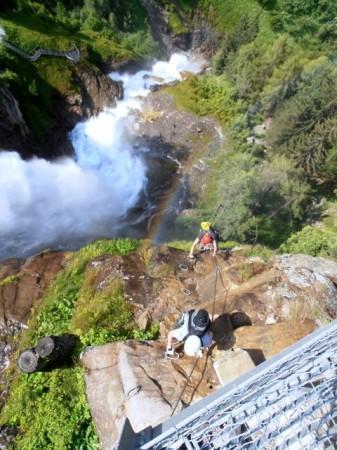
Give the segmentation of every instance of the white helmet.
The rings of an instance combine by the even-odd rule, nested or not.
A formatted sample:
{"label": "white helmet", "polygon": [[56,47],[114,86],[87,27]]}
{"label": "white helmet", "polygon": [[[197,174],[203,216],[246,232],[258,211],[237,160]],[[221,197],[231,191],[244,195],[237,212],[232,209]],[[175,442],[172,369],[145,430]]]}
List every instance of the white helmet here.
{"label": "white helmet", "polygon": [[184,346],[184,351],[186,355],[196,357],[200,355],[201,345],[201,341],[199,337],[195,335],[190,335],[186,340]]}

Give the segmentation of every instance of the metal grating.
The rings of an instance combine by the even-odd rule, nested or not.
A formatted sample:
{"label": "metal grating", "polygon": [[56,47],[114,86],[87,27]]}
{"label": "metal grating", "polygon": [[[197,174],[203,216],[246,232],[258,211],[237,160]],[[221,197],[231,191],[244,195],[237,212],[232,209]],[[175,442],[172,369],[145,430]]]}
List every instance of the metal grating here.
{"label": "metal grating", "polygon": [[187,408],[180,414],[151,431],[151,437],[139,434],[137,449],[144,450],[148,449],[211,450],[269,449],[314,450],[337,449],[337,320],[329,325],[316,331],[287,349],[221,389],[214,394]]}

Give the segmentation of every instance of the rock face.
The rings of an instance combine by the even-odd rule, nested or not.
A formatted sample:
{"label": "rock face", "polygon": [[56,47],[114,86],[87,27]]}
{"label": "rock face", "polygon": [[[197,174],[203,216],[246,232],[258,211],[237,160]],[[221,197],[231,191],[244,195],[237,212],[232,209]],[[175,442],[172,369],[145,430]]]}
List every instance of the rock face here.
{"label": "rock face", "polygon": [[238,329],[234,332],[235,340],[234,348],[248,349],[247,350],[255,364],[258,364],[275,355],[292,344],[315,330],[316,326],[313,320],[304,319],[306,320],[299,322],[291,320],[269,325],[261,325],[263,326],[254,325],[250,327],[243,327]]}
{"label": "rock face", "polygon": [[123,92],[122,83],[114,81],[103,73],[97,70],[74,66],[74,74],[75,82],[79,87],[79,93],[65,97],[61,106],[62,110],[59,111],[60,117],[63,121],[65,127],[71,129],[79,121],[96,115],[106,107],[115,106],[117,100],[122,98]]}
{"label": "rock face", "polygon": [[52,117],[54,124],[52,128],[46,129],[42,138],[38,141],[33,137],[24,120],[17,101],[8,89],[0,87],[0,150],[16,150],[25,158],[36,156],[48,159],[72,155],[73,150],[67,134],[79,121],[98,114],[106,107],[115,105],[117,99],[122,98],[123,90],[120,83],[112,80],[101,71],[82,66],[73,66],[73,83],[78,92],[68,95],[63,95],[55,92],[53,99]]}
{"label": "rock face", "polygon": [[199,360],[192,374],[190,381],[184,389],[188,375],[192,372],[195,361],[192,357],[171,361],[163,358],[165,342],[142,342],[126,341],[128,342],[113,343],[98,347],[89,347],[82,357],[82,363],[86,371],[85,378],[87,389],[87,394],[93,417],[98,427],[98,431],[102,448],[111,450],[117,448],[127,417],[132,428],[137,432],[149,426],[154,426],[169,418],[174,411],[178,412],[184,406],[205,396],[218,386],[210,359],[205,357]]}
{"label": "rock face", "polygon": [[24,144],[29,137],[29,130],[24,120],[18,103],[10,91],[5,87],[0,87],[0,149],[12,149],[23,150]]}
{"label": "rock face", "polygon": [[160,3],[152,0],[142,0],[142,3],[145,8],[147,12],[152,30],[153,35],[160,46],[163,52],[168,56],[173,52],[173,44],[171,36],[169,30],[167,21],[165,17],[165,12],[161,6]]}
{"label": "rock face", "polygon": [[[337,264],[328,260],[312,258],[299,255],[278,257],[268,263],[258,258],[248,258],[235,252],[221,254],[216,258],[219,270],[217,275],[218,285],[214,291],[216,272],[215,260],[207,254],[200,254],[194,263],[186,259],[186,253],[163,247],[144,246],[138,253],[124,257],[103,256],[87,265],[87,274],[92,280],[96,276],[97,289],[101,289],[115,278],[123,281],[125,294],[133,308],[136,320],[145,327],[151,319],[160,322],[161,338],[158,342],[137,342],[131,341],[90,348],[82,356],[82,363],[86,370],[85,376],[89,403],[98,429],[103,450],[116,448],[127,420],[136,432],[159,423],[168,418],[175,412],[219,388],[220,384],[217,374],[213,367],[214,360],[222,371],[221,383],[229,381],[282,350],[314,330],[321,321],[314,314],[315,309],[306,309],[305,305],[309,302],[322,308],[327,319],[331,310],[326,308],[325,302],[320,293],[337,274]],[[209,358],[203,357],[198,363],[175,411],[176,403],[192,370],[195,359],[186,357],[176,360],[167,360],[163,358],[167,333],[173,326],[182,311],[202,306],[212,312],[214,292],[215,296],[213,330],[215,343]],[[305,297],[290,279],[289,265],[301,272],[307,267],[306,280],[310,283],[313,279],[309,267],[318,271],[320,275],[315,282],[306,286]],[[337,290],[331,292],[331,303],[337,304]],[[300,316],[296,316],[297,307],[293,310],[289,302],[299,305]],[[294,292],[290,300],[284,293],[286,288]],[[234,362],[236,369],[233,374]]]}
{"label": "rock face", "polygon": [[[174,219],[183,209],[193,206],[193,200],[196,191],[201,195],[207,184],[207,169],[201,155],[206,155],[205,158],[213,157],[220,148],[223,142],[223,137],[215,120],[208,118],[200,118],[188,112],[177,110],[172,96],[160,90],[150,94],[146,97],[142,111],[137,113],[138,128],[135,138],[136,146],[150,148],[143,156],[146,161],[149,182],[147,200],[141,202],[160,206],[152,212],[152,219],[147,223],[149,235],[155,229],[158,242],[170,240],[170,234],[174,233]],[[162,205],[166,205],[170,195],[171,201],[170,207],[162,211]],[[157,229],[157,219],[160,219],[160,230]]]}
{"label": "rock face", "polygon": [[81,66],[75,66],[72,68],[73,74],[73,83],[78,92],[67,95],[55,95],[54,102],[55,126],[47,132],[42,142],[34,153],[41,157],[53,159],[62,156],[69,156],[73,154],[73,149],[67,134],[71,131],[78,122],[96,115],[106,107],[115,106],[116,100],[122,98],[123,94],[123,90],[120,83],[112,80],[101,71]]}
{"label": "rock face", "polygon": [[178,16],[185,29],[180,32],[173,32],[170,28],[168,16],[168,12],[163,7],[159,1],[151,0],[141,0],[147,12],[153,35],[160,46],[162,51],[168,56],[177,51],[182,50],[186,51],[192,48],[200,52],[207,52],[215,49],[216,45],[216,38],[213,31],[206,22],[193,11],[194,15],[193,19],[187,17],[179,7],[178,2],[173,2]]}
{"label": "rock face", "polygon": [[[153,320],[160,323],[161,338],[154,342],[139,342],[131,341],[112,343],[97,347],[89,347],[82,356],[89,403],[101,440],[102,449],[115,449],[128,420],[134,431],[158,424],[186,406],[219,388],[219,381],[213,367],[213,359],[221,362],[225,375],[229,366],[233,369],[234,354],[237,375],[253,367],[247,356],[257,365],[312,331],[324,321],[336,317],[337,293],[337,262],[301,255],[284,255],[273,258],[267,263],[259,258],[248,258],[239,251],[220,252],[215,260],[207,253],[200,253],[194,261],[187,260],[185,252],[163,246],[154,246],[146,241],[137,252],[124,256],[103,255],[92,260],[86,266],[85,274],[93,291],[101,294],[115,282],[123,286],[124,295],[132,308],[135,320],[143,330],[148,328]],[[8,260],[0,265],[0,297],[2,328],[5,345],[0,347],[0,368],[5,368],[13,348],[7,346],[12,334],[20,332],[21,322],[26,320],[32,305],[38,302],[53,278],[63,267],[64,255],[60,253],[47,253],[25,260]],[[213,316],[212,330],[215,335],[209,358],[204,357],[197,361],[185,356],[176,360],[165,360],[164,355],[167,334],[183,311],[199,307],[206,308]],[[182,355],[182,347],[177,346],[176,351]],[[241,354],[246,356],[241,359],[236,356]]]}
{"label": "rock face", "polygon": [[[107,255],[90,262],[87,267],[87,275],[94,279],[98,289],[115,279],[122,280],[125,294],[133,308],[136,319],[148,324],[148,318],[160,322],[163,336],[171,328],[182,311],[202,305],[211,312],[214,304],[214,317],[221,327],[231,331],[237,327],[251,324],[256,325],[268,325],[292,319],[301,322],[306,319],[314,320],[317,325],[330,318],[336,318],[335,305],[337,305],[337,288],[334,283],[337,273],[337,263],[326,259],[299,255],[276,257],[266,264],[262,259],[246,257],[237,252],[219,254],[217,258],[218,272],[213,259],[206,253],[199,254],[195,261],[187,260],[185,252],[169,248],[144,244],[137,254],[132,254],[124,257]],[[292,277],[296,270],[301,271],[307,286],[295,284]],[[294,273],[288,271],[292,260]]]}
{"label": "rock face", "polygon": [[5,325],[8,320],[19,322],[26,322],[30,313],[31,308],[40,300],[51,282],[59,271],[63,268],[62,263],[64,257],[63,253],[43,253],[39,255],[25,260],[16,260],[14,259],[5,261],[0,264],[0,327]]}

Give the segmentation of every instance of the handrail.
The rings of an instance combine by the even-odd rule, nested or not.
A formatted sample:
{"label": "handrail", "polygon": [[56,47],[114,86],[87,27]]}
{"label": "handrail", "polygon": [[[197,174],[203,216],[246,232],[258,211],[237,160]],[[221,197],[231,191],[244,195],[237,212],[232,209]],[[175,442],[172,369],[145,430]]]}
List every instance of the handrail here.
{"label": "handrail", "polygon": [[80,62],[80,52],[75,44],[69,51],[56,51],[54,50],[37,48],[32,55],[8,42],[8,41],[4,39],[0,42],[7,48],[11,50],[19,55],[23,58],[29,61],[34,62],[38,60],[42,56],[46,56],[63,57],[75,63]]}

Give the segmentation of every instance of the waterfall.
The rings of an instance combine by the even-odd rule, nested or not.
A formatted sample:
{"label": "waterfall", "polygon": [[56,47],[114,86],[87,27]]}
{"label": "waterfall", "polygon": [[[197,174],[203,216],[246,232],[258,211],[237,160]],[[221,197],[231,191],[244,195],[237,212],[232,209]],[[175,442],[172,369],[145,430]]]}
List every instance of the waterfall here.
{"label": "waterfall", "polygon": [[114,79],[123,81],[124,89],[124,99],[118,102],[115,108],[108,108],[98,115],[76,125],[70,136],[75,152],[75,158],[63,158],[52,162],[39,158],[24,160],[15,152],[0,152],[0,259],[11,257],[25,257],[44,249],[67,249],[76,248],[97,238],[117,236],[121,234],[121,221],[125,219],[128,210],[135,205],[147,183],[147,168],[140,151],[136,151],[133,146],[131,129],[135,130],[137,123],[132,111],[142,109],[142,100],[150,91],[151,85],[180,79],[182,71],[198,72],[201,64],[191,61],[187,55],[173,54],[169,61],[157,61],[149,71],[142,70],[134,74],[120,73],[115,72],[109,75]]}

